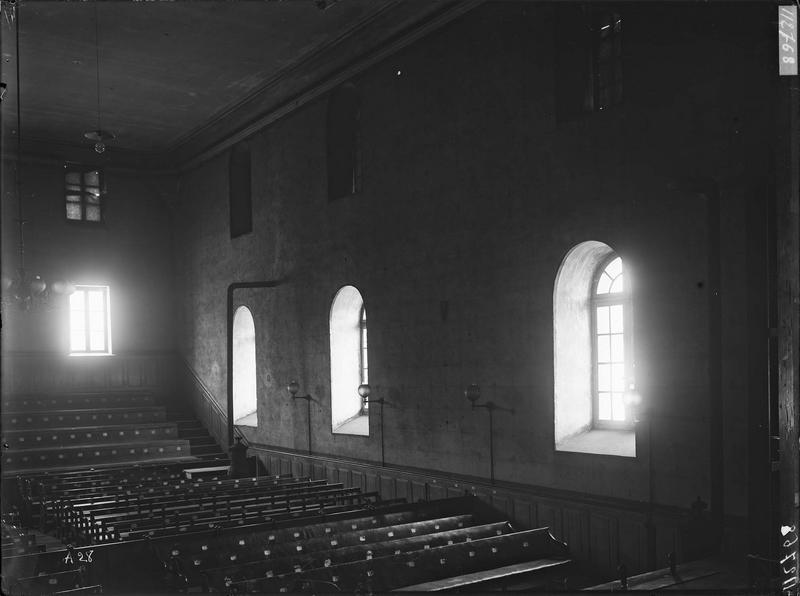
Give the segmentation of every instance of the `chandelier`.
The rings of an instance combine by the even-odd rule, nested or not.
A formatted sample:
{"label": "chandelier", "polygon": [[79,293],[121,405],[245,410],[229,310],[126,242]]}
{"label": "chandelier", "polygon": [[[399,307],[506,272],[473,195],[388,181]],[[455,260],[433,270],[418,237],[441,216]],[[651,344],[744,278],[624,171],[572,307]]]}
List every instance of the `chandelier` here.
{"label": "chandelier", "polygon": [[28,311],[49,305],[50,294],[71,294],[75,289],[71,283],[60,280],[53,281],[49,286],[39,275],[29,273],[25,267],[24,225],[29,222],[23,216],[21,173],[22,130],[21,123],[20,58],[19,29],[20,31],[19,6],[18,2],[2,2],[2,13],[7,23],[14,23],[16,39],[16,118],[17,122],[16,139],[16,157],[14,169],[15,182],[14,187],[17,203],[18,245],[18,263],[15,277],[2,276],[2,307],[4,311],[9,307],[14,306],[23,311]]}

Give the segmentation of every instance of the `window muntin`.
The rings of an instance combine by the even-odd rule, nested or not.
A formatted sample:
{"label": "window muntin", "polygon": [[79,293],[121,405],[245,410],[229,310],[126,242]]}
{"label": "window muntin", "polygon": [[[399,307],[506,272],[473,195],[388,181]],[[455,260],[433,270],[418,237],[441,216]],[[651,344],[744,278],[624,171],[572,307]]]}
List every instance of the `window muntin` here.
{"label": "window muntin", "polygon": [[65,188],[66,216],[67,220],[92,222],[96,223],[102,221],[102,204],[101,200],[102,172],[98,169],[90,169],[65,166]]}
{"label": "window muntin", "polygon": [[620,257],[614,256],[600,268],[593,287],[592,307],[594,383],[593,382],[594,421],[596,426],[616,426],[627,422],[624,396],[629,376],[630,348],[630,333],[626,319],[629,309],[627,295],[625,291],[623,264]]}
{"label": "window muntin", "polygon": [[109,288],[105,286],[76,286],[75,292],[70,295],[69,304],[70,328],[70,353],[74,355],[103,354],[111,354]]}

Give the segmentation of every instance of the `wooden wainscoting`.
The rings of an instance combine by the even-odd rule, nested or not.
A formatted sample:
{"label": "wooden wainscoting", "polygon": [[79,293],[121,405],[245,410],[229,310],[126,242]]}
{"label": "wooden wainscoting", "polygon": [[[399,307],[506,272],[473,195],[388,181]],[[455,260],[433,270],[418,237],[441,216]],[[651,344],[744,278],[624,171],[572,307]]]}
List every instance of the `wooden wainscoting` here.
{"label": "wooden wainscoting", "polygon": [[174,393],[176,355],[172,352],[152,352],[130,353],[101,356],[72,357],[57,353],[27,352],[7,352],[2,354],[2,392],[9,395],[42,394],[133,389],[151,391],[156,394],[168,396]]}
{"label": "wooden wainscoting", "polygon": [[[383,499],[403,497],[412,502],[472,494],[505,513],[518,525],[530,528],[548,526],[555,537],[568,543],[572,557],[587,565],[594,572],[614,578],[619,562],[624,562],[630,574],[642,572],[652,567],[664,567],[669,552],[675,550],[680,561],[684,548],[688,510],[657,506],[649,513],[647,505],[639,502],[597,497],[542,487],[504,483],[490,484],[487,480],[446,475],[439,472],[393,466],[382,467],[374,463],[321,455],[310,455],[267,445],[250,443],[250,454],[258,455],[271,474],[288,473],[298,476],[309,475],[315,479],[323,479],[361,488],[366,491],[379,491]],[[654,544],[656,561],[648,561],[648,543]]]}

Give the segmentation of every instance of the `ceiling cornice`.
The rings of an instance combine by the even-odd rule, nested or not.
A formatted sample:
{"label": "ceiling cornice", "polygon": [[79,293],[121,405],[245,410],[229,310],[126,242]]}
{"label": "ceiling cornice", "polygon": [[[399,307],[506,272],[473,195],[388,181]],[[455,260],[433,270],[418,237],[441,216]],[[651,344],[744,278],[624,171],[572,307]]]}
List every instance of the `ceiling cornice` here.
{"label": "ceiling cornice", "polygon": [[[485,2],[487,0],[458,0],[446,3],[443,8],[440,3],[425,3],[438,9],[403,29],[368,53],[359,53],[355,59],[326,77],[318,78],[314,84],[292,96],[277,102],[267,111],[238,128],[229,129],[224,137],[191,155],[184,155],[179,148],[176,167],[182,172],[197,167],[205,161],[225,151],[235,144],[251,136],[274,122],[327,93],[338,85],[354,77],[374,65]],[[406,6],[410,4],[399,2],[393,6]],[[318,73],[321,68],[315,67]],[[412,16],[420,16],[418,12]],[[342,56],[338,50],[337,55]]]}
{"label": "ceiling cornice", "polygon": [[454,0],[443,2],[410,2],[398,0],[361,21],[333,41],[286,69],[235,105],[223,111],[199,128],[188,133],[169,149],[162,152],[137,152],[114,148],[112,143],[103,157],[95,154],[89,146],[29,139],[22,148],[23,154],[40,162],[62,163],[66,160],[100,165],[121,170],[145,170],[167,174],[191,170],[280,119],[324,95],[332,89],[480,5],[487,0]]}

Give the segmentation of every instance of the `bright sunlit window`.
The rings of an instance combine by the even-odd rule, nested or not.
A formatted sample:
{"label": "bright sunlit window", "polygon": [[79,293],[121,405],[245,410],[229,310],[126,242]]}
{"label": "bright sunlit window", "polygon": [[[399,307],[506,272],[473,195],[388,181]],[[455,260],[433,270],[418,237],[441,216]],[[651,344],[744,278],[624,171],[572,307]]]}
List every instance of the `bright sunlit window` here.
{"label": "bright sunlit window", "polygon": [[625,422],[626,416],[624,396],[628,374],[626,368],[626,354],[629,350],[626,339],[626,296],[624,284],[623,264],[621,258],[615,256],[601,269],[594,288],[593,303],[594,328],[595,402],[595,422]]}
{"label": "bright sunlit window", "polygon": [[333,301],[330,314],[331,395],[332,432],[336,433],[362,435],[369,435],[367,412],[358,393],[358,388],[361,383],[367,382],[368,365],[367,356],[367,338],[366,315],[363,298],[358,290],[352,286],[344,286],[338,292]]}
{"label": "bright sunlit window", "polygon": [[111,345],[109,292],[108,286],[76,286],[75,292],[70,297],[69,301],[70,309],[70,354],[75,355],[106,355],[112,353]]}

